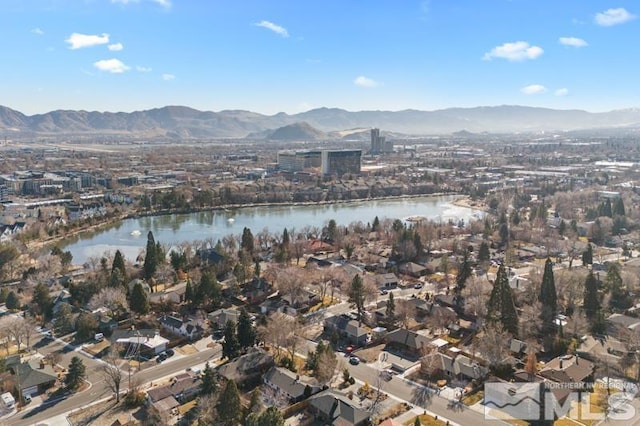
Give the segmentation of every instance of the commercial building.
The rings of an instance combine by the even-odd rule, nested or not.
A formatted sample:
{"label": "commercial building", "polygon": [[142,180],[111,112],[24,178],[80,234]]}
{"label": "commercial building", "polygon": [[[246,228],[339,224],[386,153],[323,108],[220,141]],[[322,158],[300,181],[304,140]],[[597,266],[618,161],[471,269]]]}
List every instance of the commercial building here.
{"label": "commercial building", "polygon": [[309,151],[288,151],[278,152],[278,167],[281,171],[296,172],[311,168],[320,168],[321,164],[321,150],[311,150]]}
{"label": "commercial building", "polygon": [[322,175],[336,175],[340,176],[346,174],[360,174],[361,170],[361,162],[362,150],[322,150]]}
{"label": "commercial building", "polygon": [[380,136],[380,130],[377,128],[371,128],[371,145],[370,154],[374,154],[391,153],[393,152],[393,142],[387,142],[385,137]]}

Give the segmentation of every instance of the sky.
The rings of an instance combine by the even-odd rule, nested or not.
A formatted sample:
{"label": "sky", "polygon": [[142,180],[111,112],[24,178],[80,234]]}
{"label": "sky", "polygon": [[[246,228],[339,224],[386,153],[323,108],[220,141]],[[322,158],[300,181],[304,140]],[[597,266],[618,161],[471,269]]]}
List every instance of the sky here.
{"label": "sky", "polygon": [[350,110],[434,110],[452,107],[522,105],[566,109],[582,109],[594,112],[640,107],[640,2],[634,0],[177,0],[0,0],[2,27],[0,34],[0,104],[30,115],[58,109],[127,112],[180,104],[207,111],[242,109],[264,114],[297,113],[322,106]]}

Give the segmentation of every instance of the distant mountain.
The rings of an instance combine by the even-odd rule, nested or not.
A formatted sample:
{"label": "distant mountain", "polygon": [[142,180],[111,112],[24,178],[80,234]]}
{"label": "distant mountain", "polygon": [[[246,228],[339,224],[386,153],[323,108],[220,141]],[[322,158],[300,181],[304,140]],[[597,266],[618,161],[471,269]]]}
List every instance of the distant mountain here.
{"label": "distant mountain", "polygon": [[297,122],[277,129],[267,136],[267,139],[278,140],[288,140],[292,141],[295,140],[302,141],[326,139],[327,135],[323,132],[313,127],[305,122]]}
{"label": "distant mountain", "polygon": [[630,127],[640,127],[640,109],[617,110],[601,113],[592,113],[581,110],[559,110],[519,106],[503,106],[464,108],[453,108],[431,111],[406,110],[402,111],[364,111],[352,112],[335,108],[320,108],[293,115],[282,113],[270,116],[242,110],[227,110],[218,112],[202,111],[182,106],[172,106],[128,113],[97,112],[60,110],[29,116],[0,105],[0,131],[46,134],[69,133],[96,134],[117,134],[149,137],[164,136],[179,138],[196,138],[219,137],[239,138],[249,135],[265,135],[274,139],[312,139],[338,136],[335,132],[344,129],[354,129],[342,132],[338,138],[368,140],[367,129],[378,126],[390,138],[396,133],[410,135],[448,134],[465,131],[470,133],[499,132],[562,131]]}

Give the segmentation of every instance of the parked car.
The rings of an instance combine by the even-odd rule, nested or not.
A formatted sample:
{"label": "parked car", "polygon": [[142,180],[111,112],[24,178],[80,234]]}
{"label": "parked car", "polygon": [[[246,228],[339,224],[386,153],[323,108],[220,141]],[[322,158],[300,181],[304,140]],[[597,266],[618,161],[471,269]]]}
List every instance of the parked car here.
{"label": "parked car", "polygon": [[165,353],[161,353],[157,356],[156,360],[159,364],[167,359],[167,354]]}
{"label": "parked car", "polygon": [[175,355],[175,351],[172,349],[167,349],[166,352],[165,351],[167,357],[171,357]]}
{"label": "parked car", "polygon": [[380,292],[381,295],[385,295],[388,294],[388,290],[384,289],[383,288]]}
{"label": "parked car", "polygon": [[360,363],[360,359],[356,356],[351,356],[349,359],[349,363],[353,365],[358,365]]}
{"label": "parked car", "polygon": [[393,376],[393,372],[390,370],[382,370],[380,373],[380,377],[382,377],[385,381],[389,381],[391,380]]}
{"label": "parked car", "polygon": [[415,289],[421,289],[423,288],[423,284],[421,283],[416,283],[414,286]]}

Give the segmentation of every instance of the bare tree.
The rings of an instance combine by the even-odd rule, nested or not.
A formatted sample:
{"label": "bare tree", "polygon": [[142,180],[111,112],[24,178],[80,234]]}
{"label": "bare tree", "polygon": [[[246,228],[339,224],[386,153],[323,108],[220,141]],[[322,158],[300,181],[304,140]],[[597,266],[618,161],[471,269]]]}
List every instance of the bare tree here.
{"label": "bare tree", "polygon": [[286,349],[290,353],[292,360],[294,355],[298,337],[301,327],[297,319],[285,314],[278,312],[274,312],[267,320],[267,325],[260,329],[260,335],[265,342],[275,347],[278,359],[280,356],[280,352],[282,348]]}
{"label": "bare tree", "polygon": [[402,299],[397,301],[397,307],[395,312],[397,320],[401,323],[403,328],[407,329],[411,319],[415,319],[416,315],[416,308],[414,304],[409,300]]}
{"label": "bare tree", "polygon": [[522,307],[519,320],[519,337],[524,340],[536,340],[540,335],[542,327],[542,323],[540,315],[542,308],[540,302],[536,301]]}
{"label": "bare tree", "polygon": [[477,349],[480,354],[490,367],[494,367],[505,362],[508,354],[508,345],[511,339],[511,335],[507,332],[503,330],[499,324],[491,324],[485,326],[480,336],[477,336],[478,340]]}
{"label": "bare tree", "polygon": [[129,312],[129,306],[125,291],[122,287],[105,287],[92,297],[88,304],[90,309],[94,310],[105,307],[109,311],[109,315],[113,318],[117,318],[121,312]]}
{"label": "bare tree", "polygon": [[315,371],[315,376],[319,383],[324,384],[330,382],[334,375],[338,364],[337,356],[329,346],[324,351],[319,354],[317,360],[317,365]]}
{"label": "bare tree", "polygon": [[116,348],[111,348],[108,355],[103,360],[104,362],[99,366],[101,376],[103,377],[107,386],[116,396],[116,403],[120,402],[120,389],[122,380],[124,375],[118,364],[119,360]]}
{"label": "bare tree", "polygon": [[218,418],[216,407],[218,400],[218,396],[214,394],[209,394],[201,396],[197,400],[197,426],[214,426],[217,424]]}

